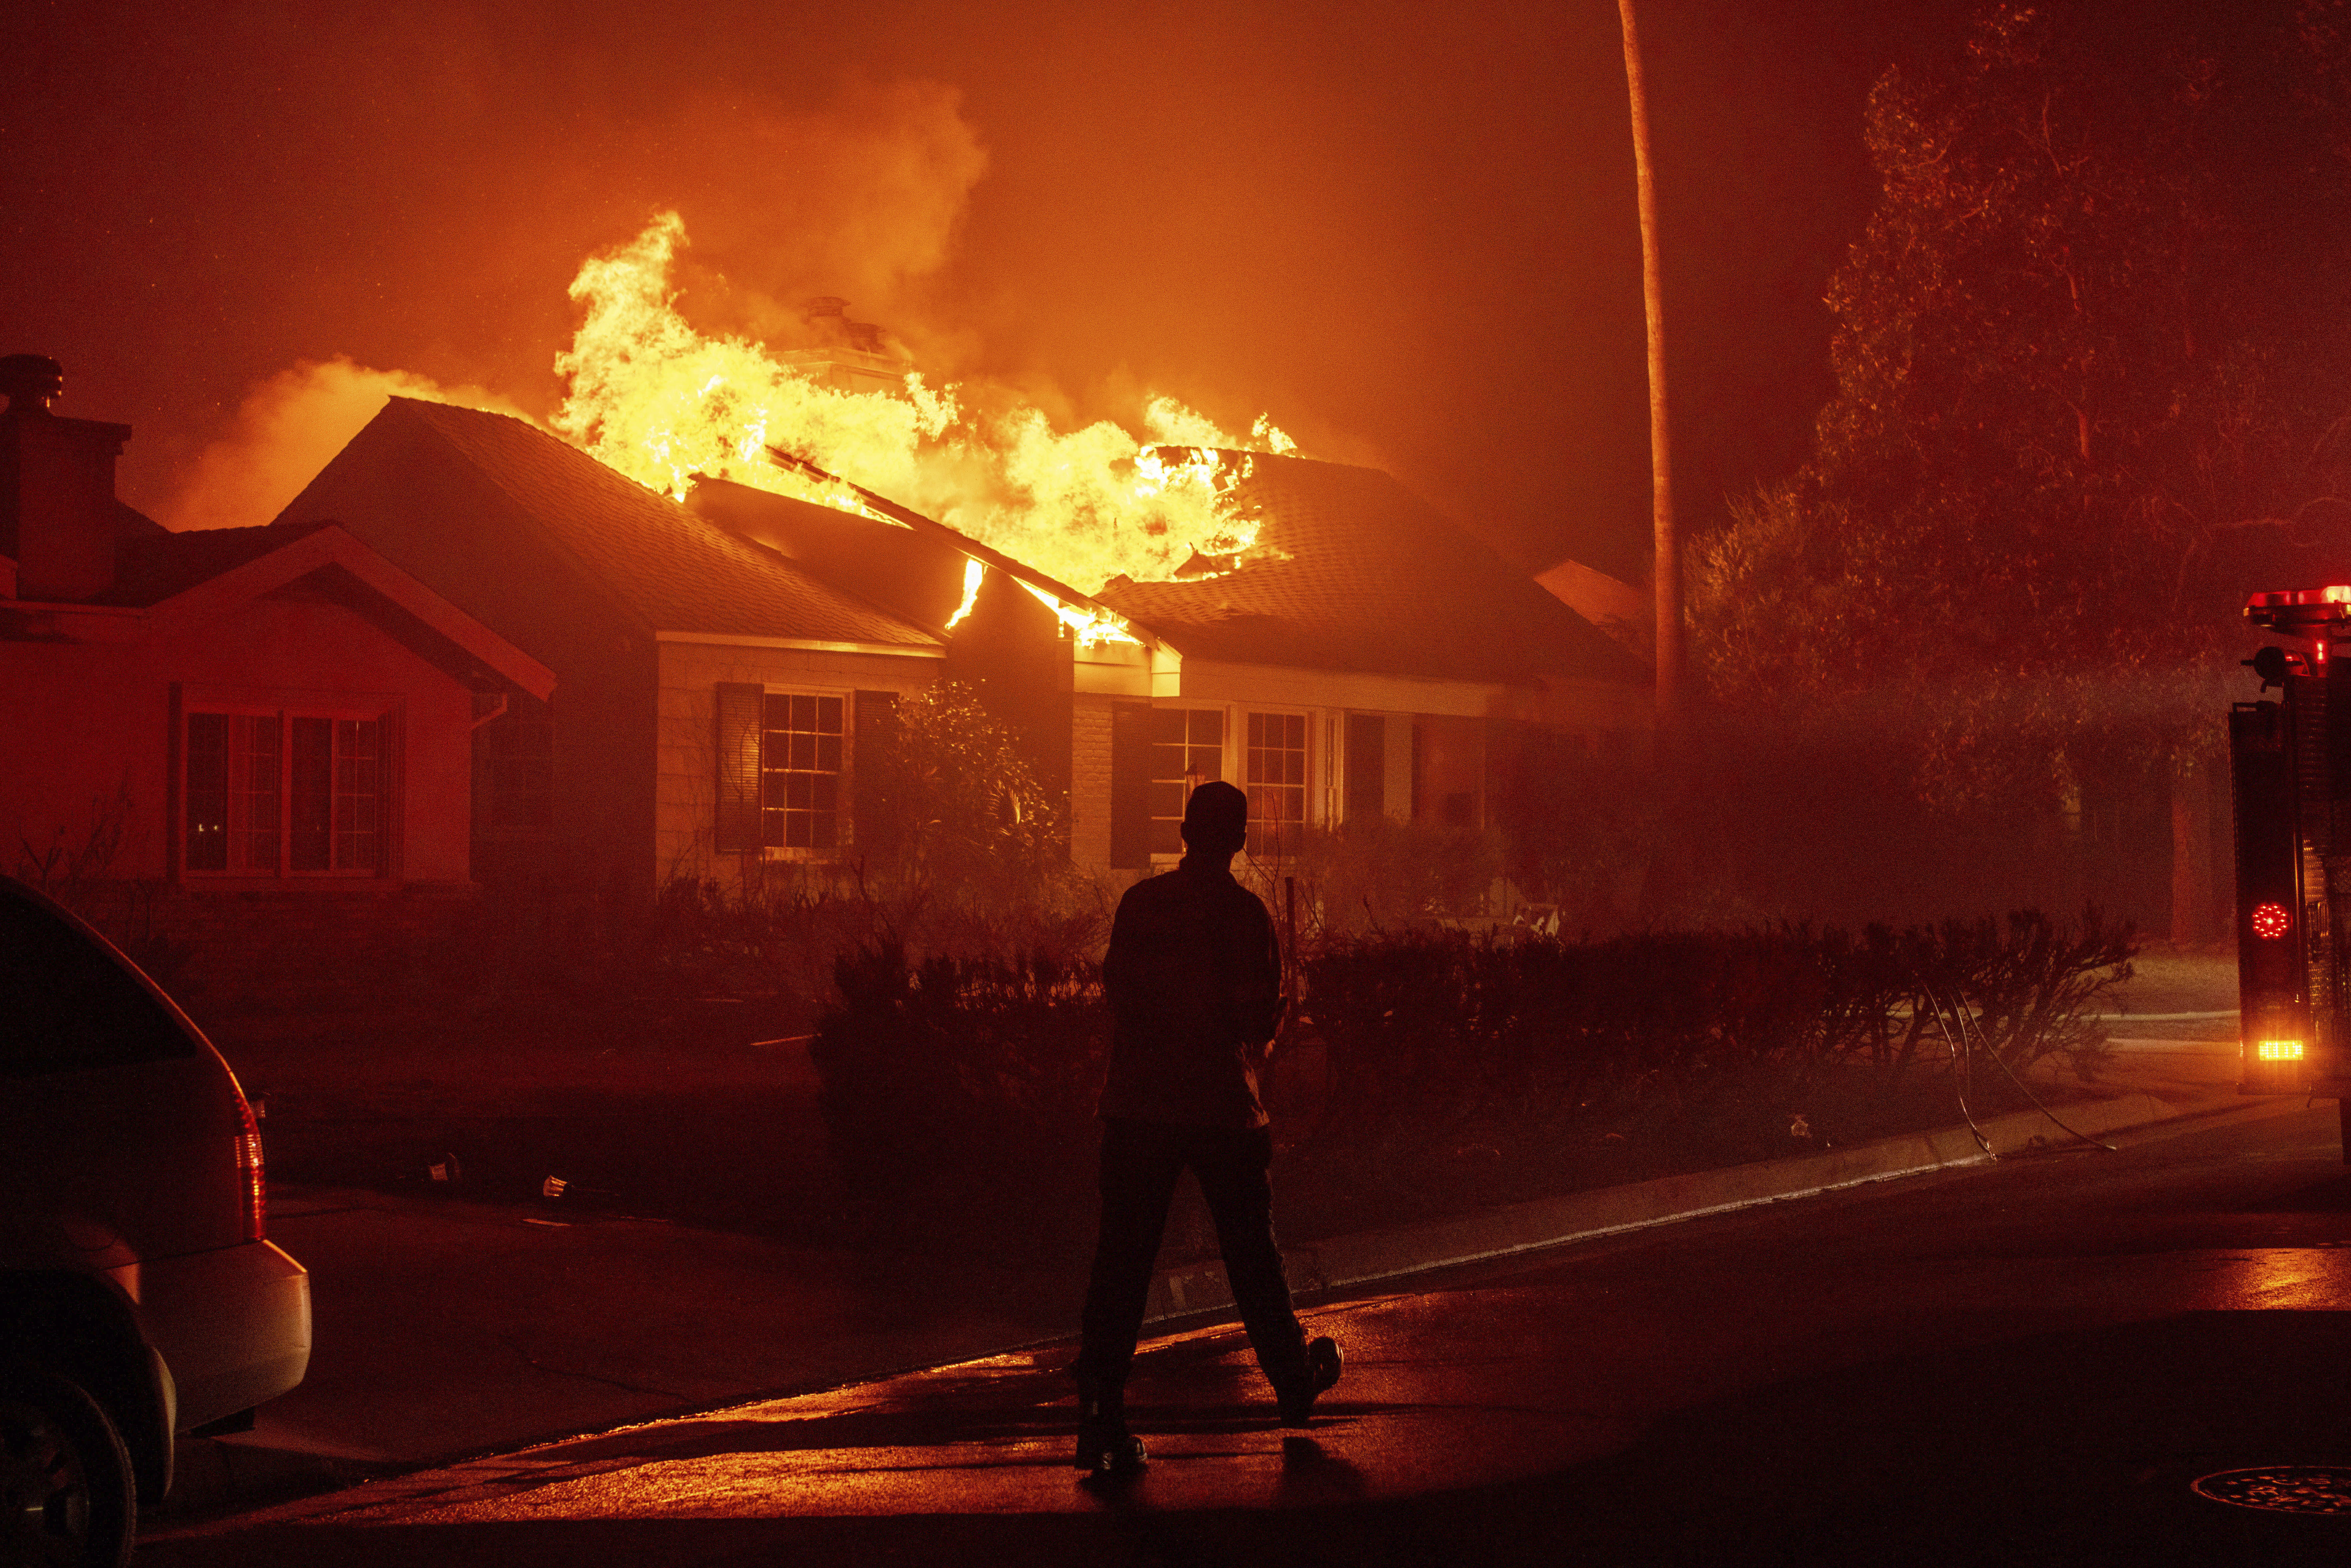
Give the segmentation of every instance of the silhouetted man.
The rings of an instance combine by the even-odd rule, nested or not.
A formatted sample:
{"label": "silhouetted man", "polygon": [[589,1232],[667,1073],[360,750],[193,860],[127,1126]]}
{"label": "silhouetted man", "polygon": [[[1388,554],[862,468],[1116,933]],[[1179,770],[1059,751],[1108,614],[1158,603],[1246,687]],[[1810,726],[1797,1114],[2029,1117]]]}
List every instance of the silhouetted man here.
{"label": "silhouetted man", "polygon": [[1193,1169],[1211,1214],[1233,1294],[1259,1364],[1274,1388],[1283,1426],[1307,1426],[1315,1397],[1337,1381],[1342,1361],[1332,1339],[1303,1340],[1271,1228],[1268,1118],[1259,1096],[1259,1075],[1282,1011],[1279,947],[1264,904],[1231,878],[1229,862],[1247,841],[1247,797],[1230,783],[1208,782],[1192,791],[1181,828],[1188,853],[1174,871],[1134,885],[1121,900],[1102,972],[1116,1022],[1108,1079],[1102,1100],[1101,1223],[1082,1322],[1083,1346],[1074,1370],[1081,1388],[1077,1468],[1100,1475],[1141,1466],[1144,1446],[1127,1431],[1123,1397],[1173,1190],[1183,1169]]}

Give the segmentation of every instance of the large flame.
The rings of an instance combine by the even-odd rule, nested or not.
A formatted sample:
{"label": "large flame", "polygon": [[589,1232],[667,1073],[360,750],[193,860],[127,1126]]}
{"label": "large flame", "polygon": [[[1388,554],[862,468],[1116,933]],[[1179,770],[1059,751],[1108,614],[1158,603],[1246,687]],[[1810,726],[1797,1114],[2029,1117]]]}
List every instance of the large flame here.
{"label": "large flame", "polygon": [[1247,437],[1237,437],[1168,397],[1151,397],[1142,413],[1142,437],[1108,420],[1063,434],[1033,406],[987,415],[971,411],[956,385],[934,388],[910,371],[898,390],[858,392],[825,385],[757,341],[702,334],[676,310],[669,272],[685,236],[681,218],[665,213],[631,243],[584,264],[569,290],[586,311],[572,345],[556,362],[570,387],[555,428],[601,461],[643,484],[683,497],[696,472],[858,512],[856,496],[768,460],[770,445],[925,513],[1088,593],[1117,576],[1156,580],[1244,559],[1256,544],[1257,525],[1236,511],[1230,497],[1249,467],[1218,459],[1212,449],[1291,453],[1295,444],[1261,415]]}

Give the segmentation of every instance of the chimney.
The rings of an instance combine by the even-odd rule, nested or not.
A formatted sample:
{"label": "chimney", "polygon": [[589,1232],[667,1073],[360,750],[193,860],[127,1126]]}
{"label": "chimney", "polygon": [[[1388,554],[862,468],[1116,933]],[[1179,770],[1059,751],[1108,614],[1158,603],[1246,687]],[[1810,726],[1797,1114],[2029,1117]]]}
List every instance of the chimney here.
{"label": "chimney", "polygon": [[131,435],[131,426],[58,417],[48,407],[61,392],[63,371],[56,361],[29,353],[0,357],[0,392],[9,400],[0,414],[0,555],[15,558],[17,598],[68,602],[95,600],[113,586],[116,570],[117,512],[114,462]]}

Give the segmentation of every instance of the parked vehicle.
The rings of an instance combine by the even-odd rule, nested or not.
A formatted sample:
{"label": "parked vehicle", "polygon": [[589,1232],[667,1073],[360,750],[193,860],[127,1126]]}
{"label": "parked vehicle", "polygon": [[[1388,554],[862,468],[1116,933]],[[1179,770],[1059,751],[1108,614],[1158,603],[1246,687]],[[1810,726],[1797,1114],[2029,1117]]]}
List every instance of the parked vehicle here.
{"label": "parked vehicle", "polygon": [[229,1068],[187,1016],[112,944],[57,904],[20,882],[0,875],[0,1565],[124,1563],[131,1554],[138,1509],[169,1490],[179,1437],[250,1428],[254,1407],[298,1385],[308,1368],[311,1333],[308,1280],[299,1264],[265,1239],[266,1186],[260,1138],[253,1113]]}
{"label": "parked vehicle", "polygon": [[2351,892],[2340,871],[2346,831],[2351,828],[2351,585],[2252,594],[2243,613],[2252,624],[2299,645],[2262,647],[2247,664],[2261,679],[2254,701],[2234,703],[2229,717],[2237,888],[2236,928],[2241,988],[2241,1092],[2337,1100],[2344,1158],[2351,1164]]}

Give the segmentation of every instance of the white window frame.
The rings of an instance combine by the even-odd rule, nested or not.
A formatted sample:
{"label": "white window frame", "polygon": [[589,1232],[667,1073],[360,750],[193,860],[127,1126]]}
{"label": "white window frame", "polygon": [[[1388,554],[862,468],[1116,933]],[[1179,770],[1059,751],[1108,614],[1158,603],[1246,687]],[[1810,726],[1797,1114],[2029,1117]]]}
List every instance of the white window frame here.
{"label": "white window frame", "polygon": [[[856,706],[854,688],[761,683],[762,709],[759,734],[759,854],[763,861],[817,863],[836,860],[854,847],[852,799]],[[821,776],[821,769],[769,768],[768,735],[799,733],[790,730],[770,731],[767,724],[767,704],[779,696],[837,700],[841,709],[839,765],[830,772],[834,781],[833,842],[828,846],[768,843],[768,819],[770,809],[789,812],[797,808],[770,808],[768,803],[768,773],[807,772]],[[810,732],[821,740],[821,732]]]}
{"label": "white window frame", "polygon": [[[402,703],[398,697],[371,694],[300,693],[274,697],[197,689],[185,692],[175,718],[175,874],[187,887],[301,887],[394,880],[397,814],[403,809],[404,791],[398,737]],[[236,863],[233,843],[226,866],[217,868],[194,866],[193,802],[189,784],[189,766],[193,755],[190,722],[203,716],[271,720],[277,729],[277,864],[266,868]],[[335,865],[337,831],[334,815],[338,758],[335,731],[329,730],[327,866],[295,868],[294,722],[305,719],[371,722],[377,726],[376,853],[371,866]],[[236,827],[235,775],[232,762],[225,830],[232,834],[249,831]]]}
{"label": "white window frame", "polygon": [[1249,720],[1254,717],[1276,717],[1299,720],[1301,777],[1294,784],[1287,782],[1272,787],[1295,791],[1300,809],[1294,830],[1301,832],[1318,822],[1317,780],[1320,768],[1317,709],[1274,704],[1241,705],[1228,732],[1232,736],[1233,768],[1238,786],[1250,796],[1250,855],[1263,861],[1285,859],[1297,850],[1296,842],[1279,842],[1281,834],[1266,832],[1272,820],[1260,815],[1259,786],[1249,781]]}

